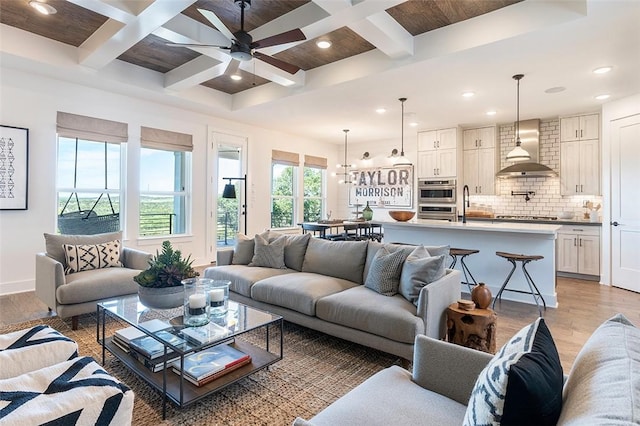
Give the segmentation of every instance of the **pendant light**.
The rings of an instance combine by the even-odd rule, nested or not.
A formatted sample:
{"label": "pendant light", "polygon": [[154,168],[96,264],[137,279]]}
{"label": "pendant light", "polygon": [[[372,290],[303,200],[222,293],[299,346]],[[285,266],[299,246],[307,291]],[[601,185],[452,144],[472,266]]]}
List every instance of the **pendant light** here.
{"label": "pendant light", "polygon": [[412,162],[405,156],[404,151],[404,103],[408,98],[398,98],[401,103],[401,149],[400,154],[394,163],[394,167],[412,166]]}
{"label": "pendant light", "polygon": [[338,164],[337,167],[343,169],[343,172],[334,174],[334,176],[340,176],[343,178],[337,183],[344,184],[350,184],[352,183],[350,174],[348,169],[355,167],[353,164],[347,164],[347,150],[348,142],[347,135],[350,129],[342,129],[345,135],[344,144],[344,164]]}
{"label": "pendant light", "polygon": [[519,94],[520,80],[525,76],[522,74],[517,74],[511,77],[517,81],[517,116],[515,126],[515,134],[516,144],[515,148],[508,153],[505,160],[514,162],[530,160],[531,159],[530,155],[526,150],[521,147],[521,142],[519,130]]}

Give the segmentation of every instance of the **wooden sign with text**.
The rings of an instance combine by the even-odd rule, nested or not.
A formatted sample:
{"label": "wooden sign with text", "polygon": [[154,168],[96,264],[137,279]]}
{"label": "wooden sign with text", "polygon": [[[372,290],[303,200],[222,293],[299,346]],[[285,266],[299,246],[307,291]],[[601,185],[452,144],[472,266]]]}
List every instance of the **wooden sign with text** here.
{"label": "wooden sign with text", "polygon": [[352,184],[349,193],[349,202],[350,206],[357,204],[365,205],[368,202],[371,207],[400,207],[413,208],[413,166],[403,166],[401,167],[378,167],[363,169],[359,169],[351,171],[351,176]]}

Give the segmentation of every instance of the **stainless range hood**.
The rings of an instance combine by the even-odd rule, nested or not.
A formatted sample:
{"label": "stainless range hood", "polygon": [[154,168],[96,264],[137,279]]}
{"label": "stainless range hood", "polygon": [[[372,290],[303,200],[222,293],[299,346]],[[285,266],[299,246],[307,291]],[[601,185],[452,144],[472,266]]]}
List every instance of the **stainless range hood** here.
{"label": "stainless range hood", "polygon": [[558,175],[554,170],[544,165],[539,163],[539,137],[540,133],[539,128],[540,119],[533,119],[531,120],[520,121],[519,126],[521,143],[521,147],[527,151],[532,156],[530,160],[515,163],[499,171],[495,176],[499,178],[512,178],[535,177],[554,177]]}

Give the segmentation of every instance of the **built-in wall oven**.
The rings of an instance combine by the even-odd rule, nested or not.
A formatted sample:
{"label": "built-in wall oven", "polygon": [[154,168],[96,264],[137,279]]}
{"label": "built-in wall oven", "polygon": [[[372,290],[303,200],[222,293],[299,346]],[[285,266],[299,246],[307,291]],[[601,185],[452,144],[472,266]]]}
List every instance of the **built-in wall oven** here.
{"label": "built-in wall oven", "polygon": [[456,179],[444,180],[436,180],[420,179],[418,183],[418,218],[421,219],[447,220],[452,222],[457,221],[456,194]]}
{"label": "built-in wall oven", "polygon": [[418,183],[418,204],[431,203],[449,203],[456,204],[456,182],[454,179],[450,180],[430,180],[420,179]]}

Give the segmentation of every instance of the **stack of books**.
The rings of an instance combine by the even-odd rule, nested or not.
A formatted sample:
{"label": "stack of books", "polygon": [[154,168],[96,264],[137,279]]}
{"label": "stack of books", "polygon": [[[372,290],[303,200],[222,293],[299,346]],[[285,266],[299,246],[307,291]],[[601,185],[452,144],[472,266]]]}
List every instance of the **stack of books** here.
{"label": "stack of books", "polygon": [[[167,356],[164,355],[165,349],[165,345],[152,337],[146,336],[133,339],[129,342],[131,356],[140,362],[153,372],[162,371],[167,364],[167,366],[180,359],[180,355],[175,353],[176,352],[167,346]],[[185,340],[165,330],[163,330],[153,333],[162,340],[175,346],[180,346],[184,344]]]}
{"label": "stack of books", "polygon": [[211,343],[229,336],[230,332],[227,328],[223,327],[212,322],[210,322],[204,326],[194,327],[187,327],[182,329],[181,333],[183,337],[195,344],[200,345]]}
{"label": "stack of books", "polygon": [[[184,378],[197,386],[201,386],[214,380],[251,362],[251,356],[244,353],[228,345],[223,344],[198,352],[196,352],[184,358]],[[177,374],[182,374],[179,360],[173,363],[172,370]]]}
{"label": "stack of books", "polygon": [[[130,341],[134,339],[146,336],[144,332],[133,326],[132,326],[118,330],[115,332],[112,340],[114,344],[127,353],[130,353]],[[151,333],[172,328],[170,324],[164,321],[157,319],[139,323],[139,327],[149,331]]]}

